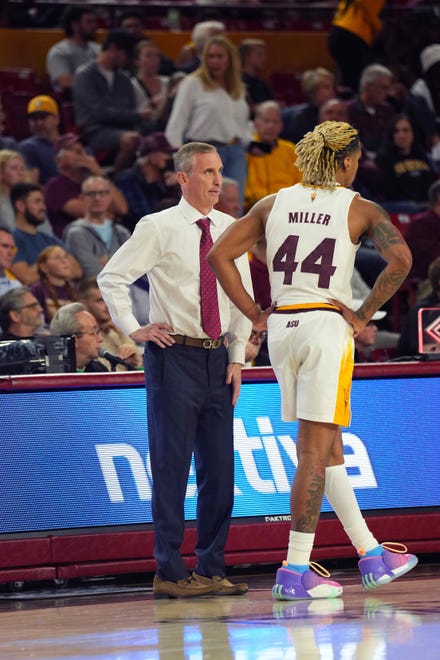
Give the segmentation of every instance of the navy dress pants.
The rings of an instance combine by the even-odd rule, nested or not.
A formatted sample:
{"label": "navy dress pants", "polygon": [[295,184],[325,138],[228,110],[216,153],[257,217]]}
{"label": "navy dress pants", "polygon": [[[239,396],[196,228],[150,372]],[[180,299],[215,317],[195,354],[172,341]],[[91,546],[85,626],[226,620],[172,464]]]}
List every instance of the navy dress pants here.
{"label": "navy dress pants", "polygon": [[185,528],[184,503],[192,455],[194,451],[198,497],[197,502],[197,541],[195,550],[197,558],[196,572],[207,577],[215,575],[224,576],[224,549],[228,534],[233,503],[234,486],[233,411],[231,400],[231,386],[226,384],[227,352],[224,346],[214,350],[178,345],[161,349],[153,342],[147,342],[144,355],[150,456],[153,482],[152,495],[152,512],[155,535],[154,553],[157,565],[157,573],[161,579],[175,581],[187,577],[188,573],[180,554]]}

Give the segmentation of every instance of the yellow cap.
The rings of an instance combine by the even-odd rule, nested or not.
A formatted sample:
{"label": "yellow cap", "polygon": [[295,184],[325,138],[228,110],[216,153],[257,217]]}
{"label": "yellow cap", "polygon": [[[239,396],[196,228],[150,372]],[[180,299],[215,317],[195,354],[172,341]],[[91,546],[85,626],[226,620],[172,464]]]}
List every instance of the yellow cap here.
{"label": "yellow cap", "polygon": [[38,112],[42,112],[58,116],[59,113],[58,106],[55,100],[49,96],[45,95],[40,95],[32,98],[29,102],[27,108],[27,114],[29,115]]}

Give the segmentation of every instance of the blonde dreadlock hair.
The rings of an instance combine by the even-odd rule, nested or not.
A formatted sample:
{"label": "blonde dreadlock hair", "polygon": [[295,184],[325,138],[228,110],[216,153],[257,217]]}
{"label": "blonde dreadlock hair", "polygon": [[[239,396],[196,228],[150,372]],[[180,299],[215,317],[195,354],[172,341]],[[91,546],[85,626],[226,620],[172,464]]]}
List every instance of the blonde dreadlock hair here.
{"label": "blonde dreadlock hair", "polygon": [[359,150],[360,143],[358,131],[349,124],[344,122],[326,121],[316,126],[314,130],[307,133],[295,146],[297,157],[295,164],[302,171],[303,177],[302,184],[316,186],[326,189],[333,190],[336,186],[336,172],[345,158]]}

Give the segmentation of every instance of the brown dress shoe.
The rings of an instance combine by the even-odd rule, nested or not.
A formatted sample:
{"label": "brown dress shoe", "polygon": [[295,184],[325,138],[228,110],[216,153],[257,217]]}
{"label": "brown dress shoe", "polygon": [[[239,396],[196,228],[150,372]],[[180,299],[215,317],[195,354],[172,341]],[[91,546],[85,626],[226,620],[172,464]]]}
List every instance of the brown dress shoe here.
{"label": "brown dress shoe", "polygon": [[192,576],[196,581],[202,585],[213,585],[215,590],[213,593],[217,595],[242,595],[248,591],[248,585],[245,583],[232,584],[227,578],[218,576],[212,576],[211,578],[199,575],[193,572]]}
{"label": "brown dress shoe", "polygon": [[166,596],[170,598],[185,598],[202,596],[216,592],[217,585],[211,582],[203,584],[192,577],[184,578],[174,582],[160,579],[158,575],[156,574],[153,581],[153,592],[155,596]]}

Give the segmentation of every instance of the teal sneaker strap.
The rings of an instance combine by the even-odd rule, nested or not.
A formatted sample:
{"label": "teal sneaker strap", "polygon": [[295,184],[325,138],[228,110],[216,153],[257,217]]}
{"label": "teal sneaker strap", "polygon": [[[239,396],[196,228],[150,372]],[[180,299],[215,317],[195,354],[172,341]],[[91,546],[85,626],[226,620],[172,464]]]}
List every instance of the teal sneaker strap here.
{"label": "teal sneaker strap", "polygon": [[301,574],[305,573],[309,568],[309,565],[296,565],[285,562],[283,562],[283,567]]}

